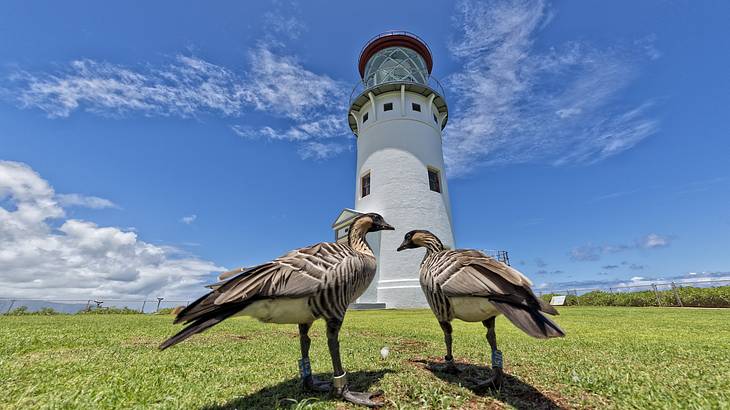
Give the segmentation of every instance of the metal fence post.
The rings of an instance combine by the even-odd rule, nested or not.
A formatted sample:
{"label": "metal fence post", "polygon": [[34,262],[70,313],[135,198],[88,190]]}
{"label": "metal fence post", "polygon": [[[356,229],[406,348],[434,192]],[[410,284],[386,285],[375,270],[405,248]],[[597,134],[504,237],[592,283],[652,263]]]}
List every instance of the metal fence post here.
{"label": "metal fence post", "polygon": [[677,292],[677,288],[675,282],[671,282],[671,287],[672,289],[677,302],[681,308],[682,306],[683,308],[683,304],[682,302],[678,290]]}
{"label": "metal fence post", "polygon": [[9,313],[11,310],[14,304],[15,300],[13,299],[10,304],[6,312],[6,314],[10,314]]}
{"label": "metal fence post", "polygon": [[145,303],[146,305],[146,300],[147,299],[143,300],[143,303],[140,313],[144,313]]}
{"label": "metal fence post", "polygon": [[652,283],[651,285],[653,289],[657,302],[657,306],[661,306],[661,303],[656,284]]}
{"label": "metal fence post", "polygon": [[156,314],[159,310],[161,301],[165,298],[162,297],[157,297],[157,301]]}

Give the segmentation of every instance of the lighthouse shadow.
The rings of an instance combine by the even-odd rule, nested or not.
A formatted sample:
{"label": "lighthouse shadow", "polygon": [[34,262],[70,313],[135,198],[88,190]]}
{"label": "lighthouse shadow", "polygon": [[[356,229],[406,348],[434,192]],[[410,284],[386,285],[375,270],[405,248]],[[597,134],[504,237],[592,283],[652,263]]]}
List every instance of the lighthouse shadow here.
{"label": "lighthouse shadow", "polygon": [[532,386],[512,375],[504,374],[502,386],[500,390],[480,388],[470,379],[483,380],[489,379],[493,374],[491,367],[458,362],[457,367],[461,371],[457,374],[448,373],[443,362],[422,359],[412,361],[418,363],[437,377],[449,383],[456,384],[468,389],[478,396],[488,396],[508,404],[518,409],[563,409],[561,406]]}
{"label": "lighthouse shadow", "polygon": [[[336,402],[341,400],[333,397],[329,394],[305,391],[299,378],[293,378],[271,386],[266,387],[247,396],[233,398],[226,403],[203,406],[201,410],[265,409],[284,408],[303,408],[302,403],[312,404],[318,402]],[[372,371],[348,372],[349,385],[353,391],[373,391],[372,386],[393,370],[386,370]],[[315,376],[321,380],[332,380],[332,373],[326,374],[316,374]]]}

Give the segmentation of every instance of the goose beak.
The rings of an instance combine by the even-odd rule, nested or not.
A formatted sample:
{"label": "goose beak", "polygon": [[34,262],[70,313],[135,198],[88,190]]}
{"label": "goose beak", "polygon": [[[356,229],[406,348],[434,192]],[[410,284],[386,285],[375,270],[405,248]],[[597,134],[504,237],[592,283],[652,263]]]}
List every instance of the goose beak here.
{"label": "goose beak", "polygon": [[408,249],[409,242],[408,241],[404,241],[397,249],[398,253],[399,252],[403,250]]}
{"label": "goose beak", "polygon": [[379,224],[379,230],[395,230],[395,228],[388,224],[384,222],[381,224]]}

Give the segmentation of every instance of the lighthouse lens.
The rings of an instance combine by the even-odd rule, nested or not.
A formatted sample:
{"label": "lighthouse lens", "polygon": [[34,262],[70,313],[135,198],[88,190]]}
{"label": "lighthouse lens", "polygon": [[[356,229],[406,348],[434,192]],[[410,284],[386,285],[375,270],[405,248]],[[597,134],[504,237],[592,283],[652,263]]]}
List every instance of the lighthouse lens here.
{"label": "lighthouse lens", "polygon": [[390,82],[412,82],[416,83],[427,84],[428,76],[428,72],[426,64],[423,58],[416,51],[403,47],[389,47],[375,53],[366,64],[364,81],[367,87],[371,87],[377,85]]}

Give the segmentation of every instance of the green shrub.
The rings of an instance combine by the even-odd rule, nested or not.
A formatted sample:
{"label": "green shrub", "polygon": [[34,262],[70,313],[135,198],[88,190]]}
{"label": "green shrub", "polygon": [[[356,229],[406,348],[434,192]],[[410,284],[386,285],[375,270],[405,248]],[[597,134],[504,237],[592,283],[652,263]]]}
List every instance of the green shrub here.
{"label": "green shrub", "polygon": [[17,316],[32,314],[28,310],[27,306],[20,306],[16,308],[7,313],[8,315]]}
{"label": "green shrub", "polygon": [[39,310],[35,312],[34,313],[34,314],[41,315],[56,315],[61,314],[53,309],[54,308],[48,307],[44,307]]}
{"label": "green shrub", "polygon": [[80,314],[141,314],[140,310],[131,309],[127,307],[120,308],[110,307],[104,307],[100,308],[95,308],[78,312]]}
{"label": "green shrub", "polygon": [[7,313],[7,315],[17,316],[30,315],[57,315],[61,313],[56,311],[52,307],[44,307],[36,311],[30,311],[27,306],[20,306]]}
{"label": "green shrub", "polygon": [[[661,306],[679,306],[677,294],[680,298],[683,306],[692,307],[730,307],[730,286],[709,288],[685,287],[676,287],[676,294],[672,289],[659,291],[647,290],[631,292],[620,292],[592,291],[579,296],[567,295],[565,303],[566,306],[625,306],[642,307],[657,306],[657,295]],[[545,294],[540,297],[549,302],[552,297],[559,294]]]}

